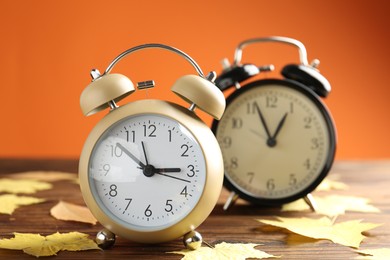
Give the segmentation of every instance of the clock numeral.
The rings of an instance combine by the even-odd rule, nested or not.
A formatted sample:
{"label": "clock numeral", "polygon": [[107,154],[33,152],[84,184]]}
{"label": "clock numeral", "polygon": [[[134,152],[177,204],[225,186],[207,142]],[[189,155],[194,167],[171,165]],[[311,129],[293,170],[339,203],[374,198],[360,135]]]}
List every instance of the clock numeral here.
{"label": "clock numeral", "polygon": [[278,99],[277,96],[273,95],[269,95],[271,96],[266,96],[266,107],[271,108],[275,108],[277,107],[277,103]]}
{"label": "clock numeral", "polygon": [[130,205],[132,201],[132,198],[125,198],[125,201],[127,201],[127,205],[126,205],[125,209],[122,214],[124,214],[126,212]]}
{"label": "clock numeral", "polygon": [[266,184],[267,189],[270,191],[274,190],[275,188],[275,183],[274,179],[269,179]]}
{"label": "clock numeral", "polygon": [[156,137],[155,132],[157,128],[155,128],[157,127],[153,124],[149,125],[148,127],[145,125],[143,125],[144,131],[144,137]]}
{"label": "clock numeral", "polygon": [[297,179],[295,175],[296,174],[290,174],[289,181],[289,185],[292,186],[296,185],[297,181]]}
{"label": "clock numeral", "polygon": [[182,146],[181,144],[181,149],[184,149],[184,151],[181,155],[181,157],[188,157],[189,155],[187,153],[189,149],[189,146],[185,144],[183,144]]}
{"label": "clock numeral", "polygon": [[173,209],[172,203],[171,205],[172,200],[168,199],[166,202],[165,212],[166,211],[167,212],[171,212]]}
{"label": "clock numeral", "polygon": [[312,138],[311,141],[311,145],[312,143],[311,148],[312,149],[314,149],[312,150],[319,148],[320,145],[319,142],[318,138]]}
{"label": "clock numeral", "polygon": [[110,184],[110,188],[109,195],[112,197],[116,197],[117,195],[117,185],[113,184],[111,186]]}
{"label": "clock numeral", "polygon": [[185,186],[181,192],[180,195],[184,195],[186,198],[188,194],[187,190],[187,186]]}
{"label": "clock numeral", "polygon": [[232,128],[235,129],[241,129],[243,125],[243,122],[241,118],[232,118]]}
{"label": "clock numeral", "polygon": [[256,109],[257,105],[256,101],[248,103],[246,103],[247,113],[248,114],[254,114],[256,113]]}
{"label": "clock numeral", "polygon": [[188,164],[187,169],[188,167],[191,173],[187,173],[187,176],[190,177],[194,177],[195,175],[195,167],[193,165],[189,165]]}
{"label": "clock numeral", "polygon": [[248,181],[250,185],[251,184],[254,178],[255,174],[254,172],[248,172],[247,175],[249,179]]}
{"label": "clock numeral", "polygon": [[172,130],[168,130],[168,141],[171,142],[172,142]]}
{"label": "clock numeral", "polygon": [[126,138],[127,142],[130,142],[131,139],[131,142],[135,143],[135,131],[131,131],[127,130],[125,131],[126,133]]}
{"label": "clock numeral", "polygon": [[307,170],[309,170],[311,167],[310,159],[306,159],[303,165],[304,165]]}
{"label": "clock numeral", "polygon": [[305,117],[304,116],[303,122],[304,120],[304,127],[305,129],[309,129],[311,128],[312,118],[309,116]]}
{"label": "clock numeral", "polygon": [[294,112],[294,104],[292,101],[290,104],[290,113],[293,114]]}
{"label": "clock numeral", "polygon": [[104,164],[103,167],[102,167],[105,172],[105,177],[107,175],[110,170],[110,165],[108,164]]}
{"label": "clock numeral", "polygon": [[152,216],[152,212],[150,208],[151,206],[151,204],[149,204],[144,213],[145,216],[147,217],[151,217]]}
{"label": "clock numeral", "polygon": [[122,148],[121,150],[118,146],[110,145],[111,151],[111,156],[114,157],[121,157],[123,153]]}
{"label": "clock numeral", "polygon": [[238,161],[237,157],[232,157],[230,161],[230,168],[232,169],[236,169],[238,166]]}
{"label": "clock numeral", "polygon": [[227,136],[225,137],[223,137],[222,142],[223,146],[225,147],[223,148],[230,148],[232,144],[232,140],[231,137]]}

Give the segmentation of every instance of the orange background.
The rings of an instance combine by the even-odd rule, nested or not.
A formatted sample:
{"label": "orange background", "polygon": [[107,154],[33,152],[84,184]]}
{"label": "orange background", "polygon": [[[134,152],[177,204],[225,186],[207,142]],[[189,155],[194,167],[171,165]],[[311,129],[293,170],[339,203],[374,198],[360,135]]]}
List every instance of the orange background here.
{"label": "orange background", "polygon": [[[212,1],[208,0],[194,1],[105,1],[1,0],[0,5],[1,38],[0,45],[1,104],[0,157],[35,157],[78,158],[84,142],[93,125],[103,116],[104,112],[88,118],[83,116],[79,107],[79,95],[90,81],[89,72],[91,68],[105,69],[112,59],[124,50],[139,44],[154,42],[168,44],[183,50],[196,60],[206,74],[210,70],[221,71],[220,60],[226,56],[232,61],[235,48],[239,42],[249,38],[276,35],[292,37],[302,41],[307,48],[309,61],[317,57],[321,62],[319,69],[331,83],[333,90],[325,101],[332,113],[338,130],[338,140],[337,159],[377,159],[390,158],[390,134],[389,106],[390,88],[387,75],[389,71],[389,1],[328,1],[298,0],[292,1],[272,0]],[[158,87],[145,93],[138,91],[123,102],[143,98],[161,98],[181,102],[168,89],[179,76],[196,72],[183,59],[163,50],[146,50],[127,57],[114,70],[130,77],[134,82],[154,79]],[[269,73],[267,77],[279,77],[279,70],[285,64],[299,61],[296,49],[278,44],[251,45],[244,49],[243,61],[259,64],[275,64],[277,72]],[[210,124],[211,118],[202,113],[202,117]]]}

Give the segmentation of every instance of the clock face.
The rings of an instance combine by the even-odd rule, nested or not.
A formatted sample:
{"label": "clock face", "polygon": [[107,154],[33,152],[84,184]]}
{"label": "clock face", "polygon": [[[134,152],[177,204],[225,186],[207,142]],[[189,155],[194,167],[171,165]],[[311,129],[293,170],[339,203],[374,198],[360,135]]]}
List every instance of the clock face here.
{"label": "clock face", "polygon": [[160,230],[172,226],[189,214],[198,202],[202,194],[206,180],[205,171],[206,167],[204,155],[201,148],[194,137],[183,125],[168,117],[155,114],[142,114],[134,116],[129,116],[108,128],[97,142],[92,151],[88,172],[91,191],[99,207],[112,219],[133,230],[144,231],[151,231]]}
{"label": "clock face", "polygon": [[322,180],[326,175],[334,158],[335,140],[332,122],[325,108],[319,100],[306,91],[290,82],[278,80],[263,80],[248,85],[236,91],[228,99],[228,105],[224,115],[219,123],[214,124],[213,128],[222,151],[224,160],[225,179],[229,186],[248,199],[265,204],[280,203],[294,200],[305,195],[313,190]]}

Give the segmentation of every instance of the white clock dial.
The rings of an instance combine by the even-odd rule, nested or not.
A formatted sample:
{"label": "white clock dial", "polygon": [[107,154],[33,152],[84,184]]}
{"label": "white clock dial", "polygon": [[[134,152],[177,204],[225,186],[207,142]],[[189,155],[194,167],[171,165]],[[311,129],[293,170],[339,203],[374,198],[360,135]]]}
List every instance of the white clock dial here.
{"label": "white clock dial", "polygon": [[217,127],[216,135],[223,154],[225,170],[225,178],[243,193],[253,198],[268,199],[282,199],[295,196],[314,185],[318,185],[324,176],[323,170],[332,158],[329,123],[317,104],[306,94],[296,88],[286,86],[275,83],[265,84],[260,87],[254,85],[233,98],[228,105],[224,115]]}
{"label": "white clock dial", "polygon": [[89,168],[89,174],[91,190],[102,210],[111,218],[125,226],[137,231],[151,231],[160,230],[173,225],[178,222],[190,213],[198,202],[202,194],[206,180],[205,172],[206,168],[204,155],[197,141],[187,129],[175,120],[165,116],[153,114],[141,114],[134,116],[126,117],[106,130],[104,134],[100,137],[92,152]]}

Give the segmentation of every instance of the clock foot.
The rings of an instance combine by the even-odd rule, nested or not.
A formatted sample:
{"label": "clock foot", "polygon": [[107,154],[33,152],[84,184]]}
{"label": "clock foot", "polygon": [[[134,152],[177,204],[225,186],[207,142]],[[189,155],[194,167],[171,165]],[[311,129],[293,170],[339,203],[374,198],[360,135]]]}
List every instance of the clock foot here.
{"label": "clock foot", "polygon": [[106,229],[103,229],[97,233],[95,241],[100,248],[105,249],[111,248],[115,243],[116,237],[116,235],[110,231]]}
{"label": "clock foot", "polygon": [[223,207],[223,210],[229,210],[227,209],[235,203],[239,196],[233,191],[234,192],[231,192],[228,198]]}
{"label": "clock foot", "polygon": [[183,238],[183,242],[186,248],[191,250],[195,250],[201,247],[203,241],[200,233],[196,231],[191,231],[186,234],[185,234]]}
{"label": "clock foot", "polygon": [[317,204],[315,200],[311,194],[310,193],[308,194],[303,198],[313,212],[316,212],[317,206]]}

